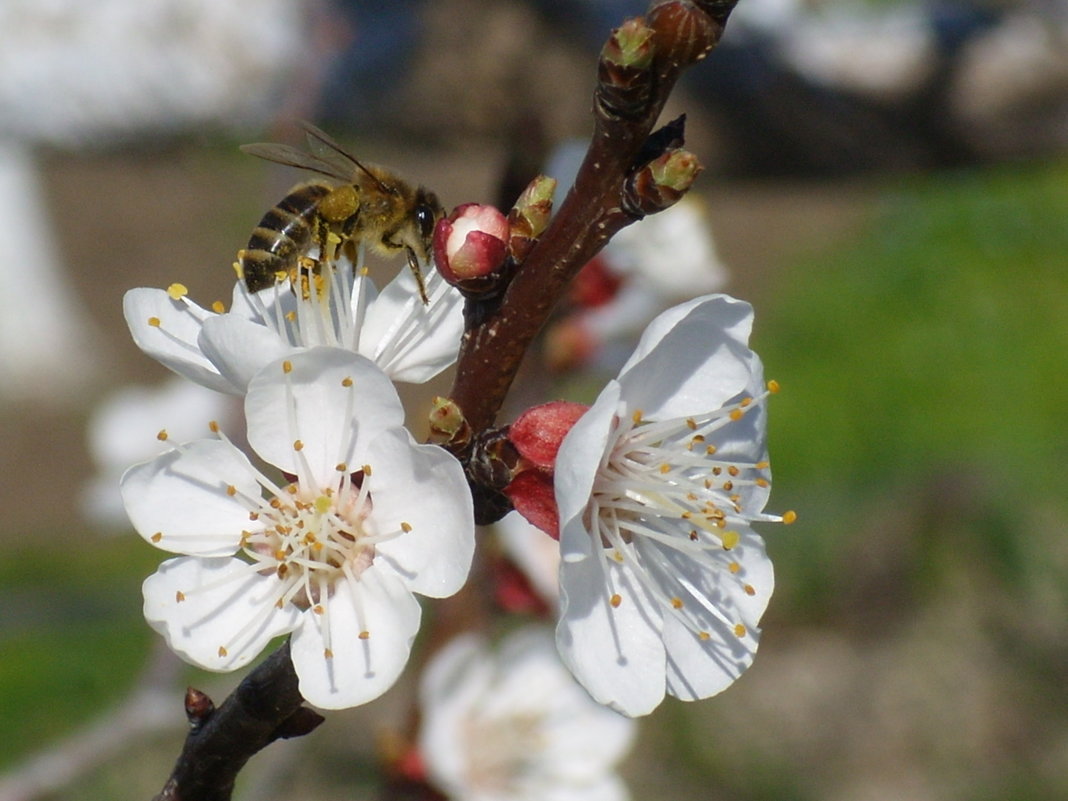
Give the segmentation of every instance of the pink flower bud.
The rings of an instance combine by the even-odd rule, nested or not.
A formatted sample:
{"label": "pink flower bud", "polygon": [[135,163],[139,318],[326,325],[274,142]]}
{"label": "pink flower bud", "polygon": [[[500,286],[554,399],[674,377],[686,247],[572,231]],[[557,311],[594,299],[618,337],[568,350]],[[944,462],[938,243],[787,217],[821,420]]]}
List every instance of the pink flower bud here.
{"label": "pink flower bud", "polygon": [[557,453],[563,439],[580,417],[590,408],[583,404],[565,401],[554,401],[533,407],[523,412],[509,428],[509,438],[522,457],[543,470],[553,470]]}
{"label": "pink flower bud", "polygon": [[555,500],[552,473],[531,468],[518,474],[504,491],[516,510],[529,522],[555,539],[559,540],[559,516]]}
{"label": "pink flower bud", "polygon": [[434,259],[438,269],[446,280],[454,284],[464,280],[481,278],[499,269],[504,261],[509,234],[507,218],[493,206],[471,203],[459,206],[447,217],[439,221],[434,231],[433,244]]}

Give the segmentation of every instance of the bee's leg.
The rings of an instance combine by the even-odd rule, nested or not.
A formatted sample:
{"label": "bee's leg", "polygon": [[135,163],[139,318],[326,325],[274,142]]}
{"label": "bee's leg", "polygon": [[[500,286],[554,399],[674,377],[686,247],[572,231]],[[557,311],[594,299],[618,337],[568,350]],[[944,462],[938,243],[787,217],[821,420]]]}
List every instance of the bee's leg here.
{"label": "bee's leg", "polygon": [[424,305],[428,305],[429,301],[426,290],[424,277],[417,258],[414,252],[411,248],[406,248],[407,261],[409,268],[416,280],[420,297]]}

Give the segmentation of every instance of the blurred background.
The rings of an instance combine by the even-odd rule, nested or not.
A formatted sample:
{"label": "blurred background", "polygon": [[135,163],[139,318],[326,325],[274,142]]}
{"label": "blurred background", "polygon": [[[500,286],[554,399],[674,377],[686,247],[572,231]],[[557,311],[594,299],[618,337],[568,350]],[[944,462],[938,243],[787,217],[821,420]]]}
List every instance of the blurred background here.
{"label": "blurred background", "polygon": [[[665,115],[688,114],[688,145],[707,166],[697,186],[725,289],[756,306],[754,346],[783,389],[770,406],[775,510],[797,509],[798,523],[764,530],[779,575],[756,664],[729,692],[696,705],[667,702],[646,722],[624,773],[634,798],[683,797],[748,801],[1033,801],[1068,797],[1068,441],[1064,421],[1068,407],[1068,9],[1062,1],[741,0],[720,49],[686,76]],[[222,701],[238,677],[200,674],[172,663],[141,619],[139,585],[162,557],[84,493],[97,474],[115,482],[100,405],[127,384],[159,388],[168,373],[132,345],[120,311],[126,289],[183,282],[202,306],[229,297],[234,253],[297,176],[238,153],[241,141],[297,141],[292,119],[313,119],[365,158],[437,190],[446,206],[499,199],[542,168],[557,144],[589,135],[594,66],[607,30],[645,7],[627,0],[400,0],[379,4],[322,0],[97,0],[1,0],[0,5],[0,299],[0,548],[0,732],[0,799],[136,799],[157,792],[185,735],[180,695],[190,682]],[[404,682],[379,703],[332,716],[312,737],[275,746],[249,764],[239,798],[373,798],[375,737],[403,711]],[[579,366],[605,374],[560,371],[531,397],[589,394],[615,370],[593,358]],[[411,398],[414,404],[449,387],[447,376]]]}

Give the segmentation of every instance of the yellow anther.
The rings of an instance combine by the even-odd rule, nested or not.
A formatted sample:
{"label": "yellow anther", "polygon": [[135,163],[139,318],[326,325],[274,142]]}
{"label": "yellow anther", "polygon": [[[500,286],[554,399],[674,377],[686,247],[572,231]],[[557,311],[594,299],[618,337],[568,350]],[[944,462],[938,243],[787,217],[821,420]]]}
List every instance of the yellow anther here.
{"label": "yellow anther", "polygon": [[233,485],[228,485],[226,488],[227,495],[232,497],[237,494],[237,488]]}
{"label": "yellow anther", "polygon": [[283,609],[284,607],[284,603],[282,598],[278,598],[275,603],[275,607],[279,609]]}
{"label": "yellow anther", "polygon": [[710,456],[716,454],[717,450],[716,446],[712,445],[708,445],[705,450],[706,455]]}
{"label": "yellow anther", "polygon": [[225,312],[225,307],[224,303],[220,300],[215,300],[211,305],[212,310],[218,314],[221,314]]}
{"label": "yellow anther", "polygon": [[729,531],[724,531],[721,535],[722,546],[726,550],[732,549],[738,545],[740,541],[740,536],[738,532],[733,530]]}
{"label": "yellow anther", "polygon": [[760,461],[754,465],[755,469],[761,470],[770,468],[770,462],[766,461]]}
{"label": "yellow anther", "polygon": [[161,327],[161,320],[157,317],[153,316],[148,318],[147,322],[149,326],[154,327]]}
{"label": "yellow anther", "polygon": [[251,511],[250,513],[249,511],[249,518],[251,521],[255,521],[259,519],[259,513],[255,511]]}
{"label": "yellow anther", "polygon": [[279,561],[285,560],[287,554],[285,550],[281,549],[277,549],[274,553],[274,558]]}
{"label": "yellow anther", "polygon": [[156,436],[157,440],[161,441],[165,441],[169,438],[166,429],[161,429]]}
{"label": "yellow anther", "polygon": [[740,638],[746,636],[747,631],[745,626],[739,623],[734,626],[733,631],[736,636]]}
{"label": "yellow anther", "polygon": [[362,467],[362,471],[365,476],[370,477],[372,474],[372,467],[368,464],[364,464]]}
{"label": "yellow anther", "polygon": [[692,541],[698,541],[699,537],[697,530],[691,530],[689,533],[689,539]]}
{"label": "yellow anther", "polygon": [[316,604],[313,608],[313,612],[318,615],[322,615],[325,611],[324,607],[320,604]]}
{"label": "yellow anther", "polygon": [[636,409],[632,414],[632,422],[636,425],[642,422],[642,418],[643,414],[642,410]]}
{"label": "yellow anther", "polygon": [[610,599],[610,605],[614,608],[618,608],[623,600],[619,594],[613,594]]}
{"label": "yellow anther", "polygon": [[412,531],[412,526],[408,523],[402,521],[400,525],[403,532],[408,533]]}
{"label": "yellow anther", "polygon": [[157,543],[160,542],[163,536],[162,532],[156,531],[150,538],[153,543]]}
{"label": "yellow anther", "polygon": [[332,659],[333,657],[333,653],[331,649],[327,648],[325,648],[323,654],[324,654],[324,658],[328,659]]}
{"label": "yellow anther", "polygon": [[665,463],[660,466],[659,471],[662,475],[671,472],[671,465],[666,463]]}
{"label": "yellow anther", "polygon": [[728,566],[729,571],[733,574],[737,574],[741,569],[741,565],[737,562],[731,562]]}
{"label": "yellow anther", "polygon": [[673,597],[671,600],[671,604],[674,609],[681,609],[683,606],[683,602],[681,598],[677,597]]}
{"label": "yellow anther", "polygon": [[688,427],[692,430],[697,430],[697,425],[696,421],[692,418],[687,418],[685,422]]}
{"label": "yellow anther", "polygon": [[283,373],[287,374],[291,372],[293,368],[291,361],[285,359],[282,364]]}
{"label": "yellow anther", "polygon": [[353,386],[353,379],[350,377],[344,377],[341,382],[342,386],[348,388]]}
{"label": "yellow anther", "polygon": [[223,646],[218,647],[218,656],[225,658],[228,654],[228,650]]}
{"label": "yellow anther", "polygon": [[772,379],[767,381],[767,388],[769,392],[774,394],[779,392],[781,388],[780,384],[776,380]]}
{"label": "yellow anther", "polygon": [[762,477],[757,477],[754,482],[758,486],[764,488],[768,487],[769,483],[766,479]]}
{"label": "yellow anther", "polygon": [[293,442],[293,449],[296,451],[301,451],[304,446],[302,440],[298,439]]}
{"label": "yellow anther", "polygon": [[750,596],[755,596],[756,592],[755,588],[749,584],[744,584],[743,588],[746,594]]}
{"label": "yellow anther", "polygon": [[785,512],[782,516],[782,522],[787,525],[794,523],[797,519],[797,513],[792,510]]}
{"label": "yellow anther", "polygon": [[749,406],[753,401],[753,397],[746,397],[739,402],[740,408],[745,408]]}
{"label": "yellow anther", "polygon": [[739,475],[740,471],[737,466],[732,464],[728,467],[727,471],[730,476],[735,477]]}
{"label": "yellow anther", "polygon": [[340,462],[335,466],[335,470],[340,473],[344,473],[348,472],[348,465],[344,462]]}
{"label": "yellow anther", "polygon": [[289,322],[295,322],[297,318],[296,312],[291,310],[285,313],[285,319]]}
{"label": "yellow anther", "polygon": [[208,423],[209,430],[213,433],[219,433],[220,428],[218,422],[213,420]]}
{"label": "yellow anther", "polygon": [[[236,261],[232,263],[232,267],[235,273],[238,280],[242,280],[244,276],[242,267],[239,262]],[[239,257],[241,257],[244,251],[239,251]]]}
{"label": "yellow anther", "polygon": [[700,631],[698,635],[699,639],[703,641],[708,641],[711,637],[710,633],[706,631]]}
{"label": "yellow anther", "polygon": [[370,632],[366,630],[362,630],[358,635],[359,639],[363,640],[367,640],[370,636]]}
{"label": "yellow anther", "polygon": [[612,559],[618,563],[623,563],[624,559],[623,555],[619,550],[614,550],[612,554]]}
{"label": "yellow anther", "polygon": [[744,411],[740,408],[736,408],[730,412],[729,416],[731,420],[736,421],[741,420],[744,416]]}
{"label": "yellow anther", "polygon": [[184,285],[180,283],[172,283],[166,290],[170,298],[174,300],[178,300],[184,297],[188,294],[188,288]]}
{"label": "yellow anther", "polygon": [[175,598],[176,602],[180,603],[185,601],[186,597],[184,593],[180,591],[176,591]]}

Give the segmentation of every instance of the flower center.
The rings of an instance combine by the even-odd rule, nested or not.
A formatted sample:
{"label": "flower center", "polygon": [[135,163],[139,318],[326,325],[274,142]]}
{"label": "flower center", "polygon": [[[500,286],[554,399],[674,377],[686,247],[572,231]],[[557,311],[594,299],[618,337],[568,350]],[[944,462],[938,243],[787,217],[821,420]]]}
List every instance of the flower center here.
{"label": "flower center", "polygon": [[[744,535],[753,521],[792,522],[792,512],[782,517],[761,512],[770,490],[770,467],[749,416],[757,414],[768,394],[744,398],[704,415],[647,422],[640,411],[618,417],[595,480],[587,515],[588,529],[601,539],[600,558],[629,566],[646,593],[703,639],[709,639],[710,615],[729,627],[738,638],[746,635],[745,626],[716,614],[709,600],[715,593],[713,583],[726,580],[751,597],[758,591],[746,581]],[[609,603],[616,608],[623,602],[624,592],[609,570]]]}
{"label": "flower center", "polygon": [[519,713],[513,711],[502,714],[474,714],[465,722],[464,735],[466,742],[468,781],[471,787],[480,791],[505,797],[518,794],[517,789],[528,775],[537,775],[539,771],[538,761],[546,746],[543,717],[533,712]]}
{"label": "flower center", "polygon": [[250,518],[260,523],[262,528],[242,533],[242,550],[252,562],[261,565],[264,572],[273,572],[281,582],[278,605],[291,602],[304,609],[317,605],[329,595],[337,580],[342,577],[354,580],[373,562],[376,543],[382,541],[370,528],[368,519],[371,508],[371,497],[363,488],[363,473],[344,476],[337,490],[330,488],[317,492],[305,490],[297,483],[288,484],[281,492],[250,511]]}

